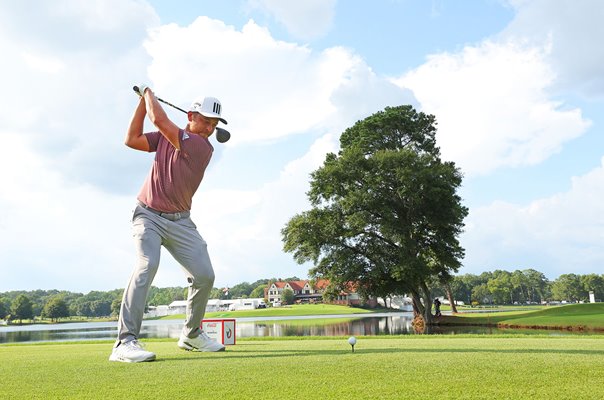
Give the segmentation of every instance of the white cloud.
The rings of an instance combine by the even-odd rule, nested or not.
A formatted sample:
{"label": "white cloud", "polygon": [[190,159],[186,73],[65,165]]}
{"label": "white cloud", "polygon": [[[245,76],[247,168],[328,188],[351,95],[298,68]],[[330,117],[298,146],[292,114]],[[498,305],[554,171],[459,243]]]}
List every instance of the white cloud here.
{"label": "white cloud", "polygon": [[59,0],[53,2],[48,9],[48,15],[52,18],[57,18],[81,21],[82,25],[86,31],[97,31],[112,34],[117,31],[127,30],[129,28],[144,26],[157,23],[159,19],[152,7],[147,3],[143,1],[99,0],[83,2],[76,0]]}
{"label": "white cloud", "polygon": [[533,201],[527,205],[522,205],[498,202],[471,210],[467,221],[466,232],[462,237],[462,244],[466,249],[467,255],[462,273],[477,273],[498,268],[507,270],[533,268],[540,271],[549,271],[548,276],[551,280],[564,273],[574,273],[583,274],[601,270],[604,263],[604,250],[601,245],[604,240],[604,204],[601,199],[604,195],[604,158],[601,166],[582,176],[573,178],[571,190],[550,197]]}
{"label": "white cloud", "polygon": [[[344,48],[335,47],[316,53],[307,47],[274,39],[267,30],[250,21],[239,31],[221,22],[200,16],[190,26],[182,27],[172,24],[154,30],[145,45],[153,60],[148,72],[158,95],[169,93],[172,98],[191,99],[211,94],[220,98],[233,135],[230,144],[249,143],[276,139],[311,130],[322,132],[328,129],[345,127],[357,117],[364,117],[389,105],[396,105],[414,100],[409,92],[401,89],[374,74],[361,58]],[[198,46],[200,38],[212,38],[208,45]],[[183,75],[195,79],[182,79]]]}
{"label": "white cloud", "polygon": [[0,30],[29,51],[36,53],[58,51],[73,54],[79,52],[90,54],[102,52],[106,55],[120,53],[140,44],[140,40],[145,36],[147,27],[159,24],[159,18],[155,12],[146,2],[137,0],[92,0],[84,2],[76,0],[58,0],[52,2],[38,1],[33,6],[31,2],[2,2],[0,17]]}
{"label": "white cloud", "polygon": [[468,46],[456,54],[445,53],[431,56],[425,64],[401,77],[397,82],[411,88],[422,105],[424,111],[435,115],[439,126],[437,140],[445,158],[456,162],[468,176],[487,174],[498,168],[536,165],[559,151],[564,143],[579,136],[589,127],[590,123],[583,118],[579,109],[571,108],[550,98],[548,90],[555,80],[555,75],[545,60],[547,48],[526,47],[514,42],[497,43],[486,41],[478,46]]}
{"label": "white cloud", "polygon": [[[604,60],[602,49],[593,50],[594,38],[602,36],[602,4],[584,1],[559,1],[554,8],[550,1],[511,1],[517,12],[513,21],[502,33],[475,45],[469,45],[456,53],[443,53],[430,56],[426,62],[395,81],[412,89],[424,111],[435,115],[438,123],[437,139],[445,158],[455,161],[467,176],[488,175],[498,169],[537,165],[563,149],[566,144],[585,133],[593,124],[583,116],[581,110],[558,100],[564,90],[574,95],[602,92],[600,66]],[[500,200],[486,206],[472,208],[466,222],[466,231],[460,240],[467,253],[461,273],[480,273],[486,270],[533,268],[545,272],[552,279],[565,272],[588,273],[600,270],[604,260],[601,244],[604,234],[604,222],[601,198],[604,193],[604,168],[600,166],[589,173],[573,179],[571,190],[525,204],[514,204]]]}
{"label": "white cloud", "polygon": [[248,0],[249,7],[259,9],[271,15],[280,23],[285,26],[289,33],[295,37],[305,40],[313,39],[325,35],[332,25],[335,11],[336,0],[316,0],[294,1],[266,0]]}
{"label": "white cloud", "polygon": [[11,152],[7,152],[0,160],[0,169],[5,172],[0,175],[0,184],[3,188],[0,198],[0,208],[3,212],[0,222],[0,237],[3,245],[0,249],[2,279],[0,290],[27,288],[49,288],[49,283],[52,287],[78,291],[99,288],[121,287],[125,283],[116,280],[116,275],[123,275],[122,271],[131,268],[129,221],[132,199],[104,194],[89,184],[78,185],[68,182],[58,173],[49,168],[48,161],[33,152],[30,143],[20,135],[3,133],[3,139],[11,143]]}
{"label": "white cloud", "polygon": [[52,57],[45,57],[38,55],[32,54],[27,52],[23,52],[22,56],[27,66],[33,70],[34,70],[49,74],[55,74],[63,70],[65,66],[63,62],[59,59]]}
{"label": "white cloud", "polygon": [[0,199],[0,207],[5,213],[0,218],[0,240],[3,244],[0,250],[0,290],[55,288],[82,291],[123,287],[133,263],[133,257],[129,221],[135,193],[138,188],[144,171],[148,168],[148,160],[124,155],[123,135],[131,110],[133,76],[144,74],[147,57],[142,46],[147,24],[153,24],[155,14],[144,3],[121,1],[113,2],[90,2],[87,9],[79,1],[41,2],[34,7],[25,2],[2,3],[0,7],[0,53],[12,62],[3,64],[0,82],[3,92],[0,102],[0,138],[7,147],[1,162],[0,184],[4,187]]}
{"label": "white cloud", "polygon": [[[226,172],[225,176],[235,176],[243,169],[250,178],[244,190],[229,181],[205,180],[195,198],[193,217],[209,244],[219,286],[274,276],[306,275],[307,266],[296,266],[289,254],[282,253],[280,231],[289,217],[307,208],[308,174],[322,163],[325,153],[337,149],[338,135],[345,127],[388,105],[401,104],[412,98],[408,92],[375,75],[362,59],[349,50],[337,47],[318,52],[299,44],[277,41],[267,30],[250,21],[239,31],[221,22],[202,17],[187,27],[172,25],[155,28],[145,9],[119,8],[115,30],[100,27],[110,9],[86,10],[76,8],[33,13],[31,20],[53,33],[49,35],[16,36],[18,23],[0,26],[0,51],[15,62],[9,63],[0,78],[5,94],[0,105],[0,135],[4,143],[11,143],[11,156],[2,160],[4,196],[0,196],[0,207],[11,212],[0,219],[0,241],[6,244],[2,250],[0,291],[21,288],[55,288],[87,291],[123,287],[134,262],[129,220],[136,196],[153,156],[123,147],[123,135],[137,100],[130,86],[143,80],[151,83],[158,94],[170,101],[188,100],[211,93],[221,98],[233,137],[227,146],[218,147],[211,168]],[[246,154],[255,148],[276,146],[284,152],[294,134],[305,135],[304,146],[281,156],[270,179],[255,171],[260,160]],[[154,283],[159,286],[183,285],[182,272],[167,253]],[[237,149],[244,155],[229,163],[221,163],[221,156]],[[8,13],[18,21],[26,17],[23,10],[13,9]],[[117,31],[123,40],[113,49],[108,43],[114,40]],[[199,46],[200,38],[213,38],[206,46]],[[145,45],[141,45],[148,28],[152,28]],[[176,122],[182,122],[180,113],[172,112]],[[78,19],[99,18],[92,22]],[[62,40],[73,34],[71,42]]]}
{"label": "white cloud", "polygon": [[604,37],[604,2],[593,0],[556,0],[554,4],[549,0],[508,0],[516,12],[514,19],[499,36],[504,40],[522,40],[541,47],[545,43],[551,43],[551,50],[549,58],[558,77],[557,87],[563,89],[588,95],[596,95],[600,97],[604,95],[604,76],[601,72],[604,61],[604,47],[599,45],[598,38]]}
{"label": "white cloud", "polygon": [[[268,31],[251,21],[246,24],[240,32],[218,21],[201,16],[188,27],[168,25],[154,31],[145,46],[153,58],[149,73],[158,94],[169,93],[176,98],[191,99],[211,94],[220,98],[224,107],[224,112],[234,132],[231,143],[254,142],[282,137],[307,130],[318,125],[336,111],[328,98],[340,84],[350,69],[354,68],[360,61],[357,57],[342,49],[332,49],[316,54],[306,47],[273,39]],[[208,45],[198,46],[200,38],[212,38]],[[182,79],[183,75],[195,79]]]}
{"label": "white cloud", "polygon": [[0,110],[0,135],[8,131],[16,132],[28,138],[35,151],[49,158],[49,165],[74,180],[93,183],[109,191],[121,187],[121,191],[130,184],[131,172],[124,172],[122,166],[132,166],[134,158],[126,163],[116,157],[123,148],[123,131],[132,111],[123,105],[132,99],[131,85],[144,75],[148,57],[141,45],[146,33],[147,24],[153,24],[159,20],[148,6],[138,1],[87,2],[88,8],[77,1],[62,1],[50,4],[43,2],[29,10],[24,2],[2,3],[0,15],[0,50],[5,58],[12,61],[4,64],[0,80],[3,93]]}

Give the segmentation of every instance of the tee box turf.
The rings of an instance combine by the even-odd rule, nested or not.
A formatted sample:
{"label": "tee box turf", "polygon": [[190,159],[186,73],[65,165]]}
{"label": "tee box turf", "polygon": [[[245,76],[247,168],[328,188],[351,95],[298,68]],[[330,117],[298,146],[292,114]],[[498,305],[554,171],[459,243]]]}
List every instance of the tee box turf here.
{"label": "tee box turf", "polygon": [[215,339],[220,343],[224,345],[236,345],[235,319],[203,319],[201,329],[211,338]]}

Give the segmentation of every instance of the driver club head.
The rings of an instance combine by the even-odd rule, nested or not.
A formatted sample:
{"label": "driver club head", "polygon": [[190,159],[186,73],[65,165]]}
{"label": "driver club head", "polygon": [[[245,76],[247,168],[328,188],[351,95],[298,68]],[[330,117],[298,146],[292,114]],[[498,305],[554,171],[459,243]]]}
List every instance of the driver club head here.
{"label": "driver club head", "polygon": [[227,130],[219,127],[216,127],[216,138],[218,142],[223,143],[227,142],[230,139],[231,135]]}

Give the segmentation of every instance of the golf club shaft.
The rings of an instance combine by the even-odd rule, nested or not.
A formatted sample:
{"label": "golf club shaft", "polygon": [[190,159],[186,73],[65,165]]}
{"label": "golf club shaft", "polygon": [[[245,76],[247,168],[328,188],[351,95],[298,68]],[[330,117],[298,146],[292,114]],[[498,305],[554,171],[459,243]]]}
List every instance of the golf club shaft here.
{"label": "golf club shaft", "polygon": [[184,113],[187,113],[187,111],[164,100],[158,97],[157,96],[157,100],[166,104],[173,107],[174,108]]}
{"label": "golf club shaft", "polygon": [[[171,103],[160,98],[156,96],[157,100],[174,108],[184,113],[188,113],[185,110],[179,107],[174,105]],[[138,86],[134,86],[133,89],[138,95],[139,91]]]}
{"label": "golf club shaft", "polygon": [[[216,133],[216,137],[219,142],[224,143],[230,139],[230,132],[222,128],[216,127],[215,129]],[[171,103],[160,98],[156,96],[157,100],[170,106],[186,114],[187,114],[187,111],[174,105]],[[140,96],[139,90],[138,86],[133,86],[133,89],[135,93],[136,93]]]}

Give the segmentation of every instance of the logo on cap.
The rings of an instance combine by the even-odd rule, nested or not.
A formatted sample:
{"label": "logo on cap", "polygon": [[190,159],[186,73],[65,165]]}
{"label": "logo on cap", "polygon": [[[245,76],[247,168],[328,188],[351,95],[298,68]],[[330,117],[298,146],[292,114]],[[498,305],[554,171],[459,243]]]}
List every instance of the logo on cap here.
{"label": "logo on cap", "polygon": [[205,97],[202,102],[194,102],[191,106],[190,111],[198,112],[206,117],[210,117],[217,118],[226,125],[227,122],[221,116],[221,105],[220,101],[216,98],[212,97]]}

